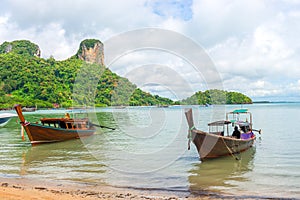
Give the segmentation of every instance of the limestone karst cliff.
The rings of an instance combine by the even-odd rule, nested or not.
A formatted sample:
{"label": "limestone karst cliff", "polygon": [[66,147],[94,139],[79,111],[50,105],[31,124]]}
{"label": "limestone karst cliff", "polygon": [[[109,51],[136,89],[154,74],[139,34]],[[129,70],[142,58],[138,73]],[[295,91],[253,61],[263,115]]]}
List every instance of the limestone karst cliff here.
{"label": "limestone karst cliff", "polygon": [[78,58],[85,61],[89,63],[99,64],[100,65],[104,65],[104,55],[103,44],[100,40],[92,39],[87,39],[83,41],[80,44],[79,51],[78,49],[77,56]]}

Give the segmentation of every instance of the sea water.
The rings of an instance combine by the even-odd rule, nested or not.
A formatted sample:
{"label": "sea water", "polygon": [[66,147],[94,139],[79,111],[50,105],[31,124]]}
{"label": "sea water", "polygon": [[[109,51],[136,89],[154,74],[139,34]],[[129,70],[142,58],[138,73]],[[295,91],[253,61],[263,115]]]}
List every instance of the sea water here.
{"label": "sea water", "polygon": [[[20,126],[14,117],[5,127],[0,128],[0,177],[16,178],[22,177],[31,179],[65,181],[76,183],[108,185],[119,187],[126,187],[138,189],[147,189],[194,193],[207,193],[221,195],[231,194],[243,198],[300,198],[300,132],[299,126],[300,103],[272,103],[266,104],[214,106],[205,107],[199,106],[174,106],[166,108],[150,107],[105,108],[93,109],[88,112],[88,116],[95,123],[116,129],[98,129],[96,134],[90,137],[81,139],[42,145],[31,146],[28,139],[22,141],[20,134]],[[253,113],[253,129],[262,129],[262,134],[257,136],[254,147],[239,155],[240,160],[235,160],[232,156],[200,162],[196,147],[191,144],[191,150],[187,150],[188,138],[187,140],[188,128],[184,114],[186,108],[193,108],[195,125],[199,129],[207,131],[207,123],[216,120],[225,119],[225,113],[238,108],[247,108]],[[39,112],[25,114],[25,118],[31,122],[39,121],[40,117],[63,117],[65,111],[37,111]]]}

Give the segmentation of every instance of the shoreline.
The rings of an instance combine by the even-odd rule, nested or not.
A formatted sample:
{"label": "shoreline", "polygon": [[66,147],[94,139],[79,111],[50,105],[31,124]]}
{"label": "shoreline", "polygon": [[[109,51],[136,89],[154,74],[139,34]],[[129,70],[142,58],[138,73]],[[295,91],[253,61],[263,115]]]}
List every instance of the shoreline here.
{"label": "shoreline", "polygon": [[189,192],[183,192],[167,191],[151,189],[145,189],[123,188],[104,185],[94,185],[71,183],[52,180],[53,181],[45,181],[22,178],[4,178],[0,177],[0,197],[5,199],[14,200],[39,199],[41,198],[49,200],[70,200],[68,199],[79,200],[86,199],[84,200],[111,199],[131,199],[135,200],[139,199],[156,200],[171,200],[184,199],[191,200],[202,199],[206,200],[210,199],[236,199],[236,197],[228,195],[222,196],[224,195],[198,194],[192,194]]}
{"label": "shoreline", "polygon": [[141,190],[129,188],[120,188],[111,186],[103,185],[93,185],[81,184],[62,182],[36,180],[23,178],[0,178],[0,197],[9,200],[37,199],[57,200],[58,199],[63,200],[67,200],[71,199],[75,200],[79,200],[86,199],[84,200],[105,199],[131,199],[135,200],[142,199],[154,200],[159,199],[192,199],[218,199],[216,198],[211,198],[205,195],[194,196],[186,191],[186,193],[182,192],[173,192],[153,190]]}
{"label": "shoreline", "polygon": [[72,182],[57,180],[39,180],[30,178],[18,177],[0,177],[0,199],[11,200],[43,199],[52,200],[97,200],[101,199],[114,200],[125,200],[129,199],[134,200],[184,200],[215,200],[226,199],[231,200],[242,199],[246,200],[261,199],[299,199],[294,197],[284,196],[281,197],[263,194],[247,194],[243,192],[231,193],[221,193],[210,191],[183,191],[165,190],[157,188],[140,188],[120,187],[101,184],[95,184]]}

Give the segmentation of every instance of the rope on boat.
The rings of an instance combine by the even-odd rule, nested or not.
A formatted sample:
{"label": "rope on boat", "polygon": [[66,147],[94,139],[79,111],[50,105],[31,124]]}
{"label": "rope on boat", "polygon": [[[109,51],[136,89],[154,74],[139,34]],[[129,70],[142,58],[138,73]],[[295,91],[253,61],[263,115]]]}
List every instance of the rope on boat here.
{"label": "rope on boat", "polygon": [[21,126],[21,136],[23,142],[25,140],[24,131],[24,126]]}
{"label": "rope on boat", "polygon": [[188,140],[189,138],[188,143],[188,150],[190,150],[190,144],[193,139],[192,131],[196,129],[195,126],[193,126],[189,129],[188,134]]}
{"label": "rope on boat", "polygon": [[30,122],[24,121],[26,122],[20,122],[21,126],[21,135],[23,142],[25,140],[24,131],[24,127],[30,125]]}
{"label": "rope on boat", "polygon": [[24,127],[30,125],[30,122],[24,121],[26,122],[20,122],[20,124]]}
{"label": "rope on boat", "polygon": [[[240,160],[240,157],[239,159],[236,155],[235,157],[235,154],[226,143],[227,142],[225,142],[223,137],[221,137],[223,142],[224,142],[225,145],[229,152],[232,156],[234,158],[237,160]],[[238,151],[238,153],[239,153],[239,152]]]}

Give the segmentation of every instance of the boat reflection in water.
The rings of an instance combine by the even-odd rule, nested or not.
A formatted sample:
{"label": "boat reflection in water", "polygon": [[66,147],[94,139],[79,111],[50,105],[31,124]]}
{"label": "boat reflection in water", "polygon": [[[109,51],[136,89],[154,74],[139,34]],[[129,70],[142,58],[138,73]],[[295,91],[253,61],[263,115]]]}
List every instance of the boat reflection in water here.
{"label": "boat reflection in water", "polygon": [[232,189],[238,187],[240,183],[247,182],[247,173],[253,171],[253,158],[255,153],[255,149],[253,147],[246,151],[240,154],[240,159],[238,161],[231,157],[224,157],[216,159],[212,159],[208,162],[203,162],[195,163],[193,167],[189,172],[191,174],[188,179],[190,183],[190,188],[191,193],[197,194],[202,193],[206,193],[216,192],[216,193],[229,191],[227,193],[231,193]]}
{"label": "boat reflection in water", "polygon": [[[105,173],[107,166],[103,163],[106,159],[105,156],[100,154],[97,156],[102,157],[103,162],[101,162],[93,157],[87,149],[81,140],[68,140],[68,141],[35,146],[29,147],[23,152],[22,159],[22,163],[20,169],[20,175],[24,177],[43,179],[86,182],[91,183],[99,181],[101,182],[103,174]],[[84,140],[90,140],[95,139],[96,135],[92,135],[92,136],[88,138],[84,138]]]}

